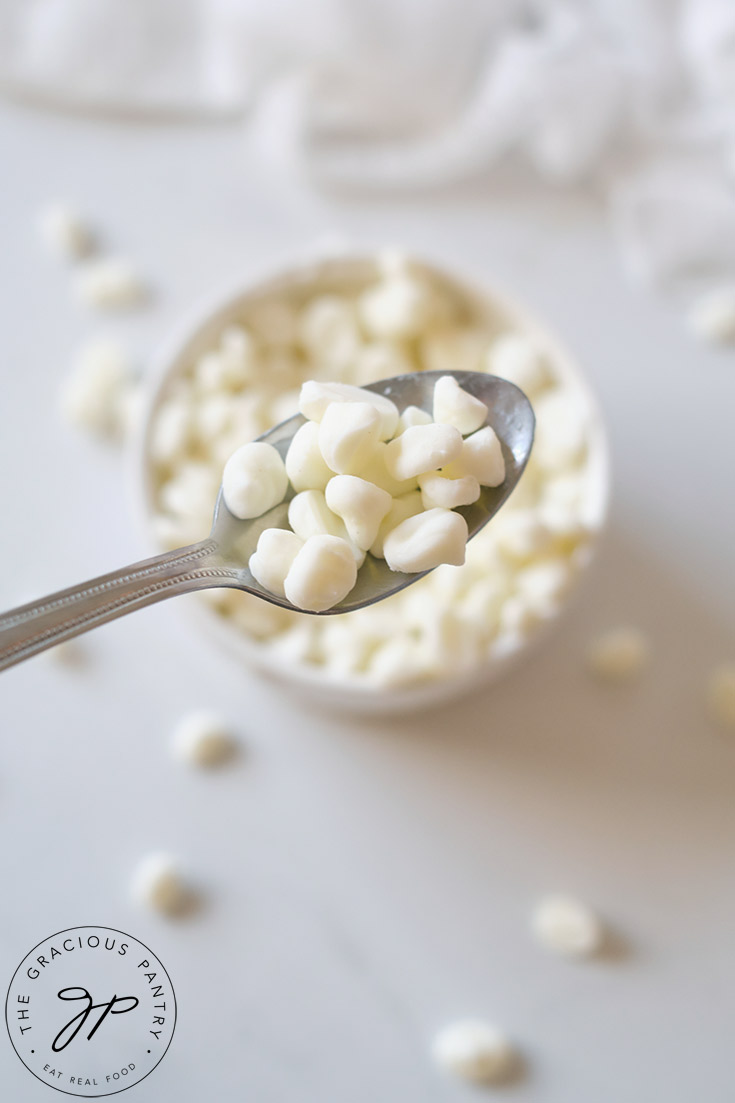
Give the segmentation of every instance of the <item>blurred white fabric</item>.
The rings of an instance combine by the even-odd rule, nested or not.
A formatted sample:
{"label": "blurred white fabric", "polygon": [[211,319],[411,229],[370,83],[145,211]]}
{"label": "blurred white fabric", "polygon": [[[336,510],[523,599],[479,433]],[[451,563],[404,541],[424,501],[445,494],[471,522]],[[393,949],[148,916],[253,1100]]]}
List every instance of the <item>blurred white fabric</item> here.
{"label": "blurred white fabric", "polygon": [[7,90],[60,106],[113,112],[224,116],[259,109],[297,164],[322,186],[373,188],[426,188],[486,174],[502,160],[514,159],[553,185],[593,178],[609,195],[630,271],[639,278],[669,278],[680,270],[735,267],[735,190],[726,168],[735,158],[735,0],[437,0],[142,0],[0,0],[0,79]]}

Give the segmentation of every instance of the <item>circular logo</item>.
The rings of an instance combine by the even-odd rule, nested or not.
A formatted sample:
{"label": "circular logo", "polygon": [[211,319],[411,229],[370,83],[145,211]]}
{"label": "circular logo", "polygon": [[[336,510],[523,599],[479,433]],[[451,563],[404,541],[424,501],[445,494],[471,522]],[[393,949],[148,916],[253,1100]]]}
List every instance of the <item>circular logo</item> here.
{"label": "circular logo", "polygon": [[7,1028],[15,1051],[31,1073],[48,1085],[67,1094],[91,1098],[115,1094],[140,1082],[158,1065],[169,1047],[176,1023],[176,1002],[171,980],[159,959],[140,941],[120,931],[108,927],[86,926],[67,929],[48,937],[27,954],[11,980],[5,1007]]}

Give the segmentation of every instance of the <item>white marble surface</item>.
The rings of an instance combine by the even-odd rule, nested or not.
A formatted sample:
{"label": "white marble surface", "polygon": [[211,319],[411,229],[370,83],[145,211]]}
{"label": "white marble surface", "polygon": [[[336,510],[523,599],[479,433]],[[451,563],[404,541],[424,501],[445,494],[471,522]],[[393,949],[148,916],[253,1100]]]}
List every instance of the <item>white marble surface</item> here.
{"label": "white marble surface", "polygon": [[[3,529],[0,599],[6,605],[130,561],[148,550],[131,520],[120,458],[70,434],[57,420],[56,390],[76,342],[99,331],[120,332],[145,359],[193,302],[239,273],[334,232],[360,243],[395,242],[477,268],[534,306],[573,348],[594,381],[609,420],[616,472],[612,524],[604,552],[576,607],[546,648],[499,686],[454,708],[396,722],[358,723],[309,711],[241,671],[191,633],[181,598],[106,627],[86,638],[87,664],[70,670],[43,656],[1,676],[0,845],[4,889],[0,914],[0,985],[34,943],[66,925],[103,924],[129,931],[160,954],[178,991],[179,1023],[170,1051],[153,1076],[132,1090],[137,1101],[349,1103],[459,1101],[474,1094],[436,1073],[427,1056],[434,1029],[457,1016],[488,1016],[516,1037],[527,1058],[527,1075],[506,1094],[532,1103],[686,1103],[730,1099],[735,910],[733,879],[735,740],[708,724],[702,709],[703,681],[711,663],[733,654],[735,513],[733,506],[735,358],[698,347],[686,337],[677,311],[624,285],[601,212],[589,197],[541,195],[503,182],[457,193],[394,199],[320,198],[264,165],[239,128],[106,124],[5,105],[0,113],[2,178],[0,476]],[[32,229],[38,207],[54,196],[68,196],[98,220],[113,249],[141,264],[159,291],[154,308],[127,321],[98,322],[73,307],[64,270],[40,250]],[[526,920],[539,893],[572,890],[608,916],[624,944],[612,960],[576,965],[549,957],[530,941]],[[178,852],[201,877],[210,903],[202,916],[174,925],[135,910],[126,893],[137,858],[154,847]],[[165,743],[180,712],[217,703],[239,723],[246,750],[238,766],[210,777],[172,762]],[[580,663],[589,634],[618,622],[640,623],[654,639],[653,669],[638,686],[610,691],[589,683]],[[20,1064],[5,1037],[0,1043],[3,1099],[33,1103],[51,1098]]]}

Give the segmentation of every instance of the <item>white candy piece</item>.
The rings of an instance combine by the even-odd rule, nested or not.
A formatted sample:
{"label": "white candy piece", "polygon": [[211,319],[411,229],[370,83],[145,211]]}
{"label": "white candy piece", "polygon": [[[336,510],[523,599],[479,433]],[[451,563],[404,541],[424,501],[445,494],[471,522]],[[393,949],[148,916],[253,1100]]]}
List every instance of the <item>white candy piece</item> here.
{"label": "white candy piece", "polygon": [[335,296],[322,296],[314,299],[305,306],[299,322],[299,334],[302,344],[315,362],[323,364],[329,369],[340,374],[354,362],[361,342],[354,306],[348,300]]}
{"label": "white candy piece", "polygon": [[519,639],[529,634],[542,618],[535,607],[521,595],[514,595],[507,598],[503,603],[499,611],[499,634]]}
{"label": "white candy piece", "polygon": [[534,463],[549,471],[558,471],[579,462],[584,453],[589,418],[581,399],[557,387],[551,392],[543,394],[533,405],[536,416],[536,431],[533,449]]}
{"label": "white candy piece", "polygon": [[515,1050],[504,1034],[495,1027],[482,1021],[464,1019],[445,1028],[436,1036],[433,1046],[433,1055],[436,1062],[442,1069],[469,1082],[479,1084],[497,1083],[507,1078],[512,1072],[517,1060]]}
{"label": "white candy piece", "polygon": [[197,390],[206,394],[218,394],[227,388],[225,373],[225,362],[217,349],[206,353],[197,361],[194,370],[194,376],[196,380]]}
{"label": "white candy piece", "polygon": [[539,943],[548,949],[563,956],[578,958],[589,957],[600,951],[603,940],[603,928],[598,918],[587,906],[575,899],[564,895],[553,895],[542,900],[537,906],[532,917],[532,932]]}
{"label": "white candy piece", "polygon": [[418,484],[416,478],[401,480],[396,479],[388,472],[386,464],[386,456],[388,445],[384,442],[378,442],[375,449],[370,457],[360,470],[361,477],[385,490],[394,498],[402,496],[417,488]]}
{"label": "white candy piece", "polygon": [[391,570],[408,573],[414,573],[430,570],[442,564],[462,565],[465,560],[465,550],[468,537],[467,523],[462,515],[445,509],[434,508],[409,518],[401,523],[387,535],[384,541],[384,556]]}
{"label": "white candy piece", "polygon": [[632,680],[641,674],[649,660],[650,650],[647,638],[639,629],[632,627],[620,627],[605,632],[592,642],[587,651],[587,666],[600,679],[610,682],[623,682]]}
{"label": "white candy piece", "polygon": [[368,334],[375,337],[390,339],[408,339],[417,337],[430,321],[434,304],[434,295],[427,283],[407,274],[395,274],[363,292],[358,304],[361,320]]}
{"label": "white candy piece", "polygon": [[517,577],[517,592],[537,614],[550,615],[558,606],[569,584],[570,572],[568,560],[559,558],[554,560],[532,564],[520,571]]}
{"label": "white candy piece", "polygon": [[343,522],[327,506],[325,495],[322,491],[314,489],[297,493],[288,505],[288,521],[291,528],[304,541],[315,535],[333,535],[346,538],[346,530]]}
{"label": "white candy piece", "polygon": [[388,444],[385,455],[388,473],[397,479],[409,479],[445,466],[460,456],[463,447],[461,434],[453,426],[433,424],[408,427],[400,436]]}
{"label": "white candy piece", "polygon": [[481,486],[494,487],[501,485],[505,479],[505,463],[500,442],[492,427],[486,426],[463,440],[460,456],[442,473],[453,478],[471,476],[478,480]]}
{"label": "white candy piece", "polygon": [[420,342],[420,354],[425,370],[445,373],[457,371],[482,371],[482,358],[487,346],[488,338],[487,333],[480,329],[460,328],[451,326],[436,330],[432,329]]}
{"label": "white candy piece", "polygon": [[394,437],[398,437],[410,427],[421,425],[427,425],[432,423],[432,417],[426,410],[414,405],[409,405],[400,415]]}
{"label": "white candy piece", "polygon": [[293,487],[297,492],[309,489],[323,490],[333,475],[322,456],[319,445],[319,424],[308,421],[294,434],[286,456],[285,466],[288,477]]}
{"label": "white candy piece", "polygon": [[215,470],[200,461],[187,461],[177,468],[174,476],[163,484],[160,491],[160,501],[165,510],[175,515],[195,517],[202,522],[200,535],[204,536],[210,524],[219,487]]}
{"label": "white candy piece", "polygon": [[471,504],[479,499],[481,491],[479,482],[472,475],[454,479],[445,477],[437,472],[430,472],[419,476],[418,481],[422,496],[424,508],[428,510],[437,507],[451,509]]}
{"label": "white candy piece", "polygon": [[384,541],[387,535],[402,522],[423,512],[424,508],[421,493],[417,491],[412,491],[400,497],[393,499],[391,506],[381,523],[374,541],[369,548],[370,553],[375,557],[384,558]]}
{"label": "white candy piece", "polygon": [[552,504],[539,504],[538,509],[539,520],[553,541],[557,542],[560,547],[565,546],[569,552],[573,553],[577,545],[585,543],[591,535],[592,529],[584,517],[580,516],[579,510]]}
{"label": "white candy piece", "polygon": [[149,447],[154,460],[162,464],[169,464],[176,460],[182,460],[188,451],[194,437],[194,419],[191,407],[184,401],[172,398],[158,410],[152,429]]}
{"label": "white candy piece", "polygon": [[61,642],[48,649],[44,654],[50,659],[65,667],[72,668],[79,667],[83,665],[88,656],[84,646],[78,639],[73,638]]}
{"label": "white candy piece", "polygon": [[252,380],[257,369],[257,361],[253,339],[249,333],[239,326],[231,325],[224,330],[220,338],[219,348],[208,352],[198,359],[195,369],[195,375],[198,389],[207,392],[221,393],[230,391],[237,392]]}
{"label": "white candy piece", "polygon": [[299,412],[310,420],[320,422],[330,403],[369,403],[380,413],[380,440],[388,440],[394,435],[399,415],[397,407],[391,400],[381,395],[344,383],[328,383],[313,380],[305,382],[302,386],[299,399]]}
{"label": "white candy piece", "polygon": [[152,853],[140,862],[132,878],[131,893],[138,902],[168,916],[177,916],[188,910],[192,902],[193,894],[180,865],[174,857],[164,853]]}
{"label": "white candy piece", "polygon": [[251,361],[255,353],[255,342],[250,332],[241,325],[232,322],[222,330],[219,339],[219,348],[222,353],[240,363]]}
{"label": "white candy piece", "polygon": [[504,581],[498,578],[481,577],[471,584],[459,604],[463,617],[478,625],[482,630],[486,630],[488,626],[499,622],[501,608],[507,596],[507,591]]}
{"label": "white candy piece", "polygon": [[218,347],[210,350],[199,356],[193,366],[191,382],[188,387],[191,398],[196,391],[197,401],[201,396],[225,398],[233,402],[233,395],[239,392],[245,385],[251,381],[253,364],[249,367],[241,354]]}
{"label": "white candy piece", "polygon": [[415,365],[408,356],[397,343],[382,341],[375,341],[361,346],[356,355],[351,375],[355,383],[361,386],[415,371]]}
{"label": "white candy piece", "polygon": [[318,444],[323,459],[332,472],[340,474],[356,474],[367,462],[379,441],[380,427],[380,417],[378,411],[367,402],[333,403],[324,412],[318,429]]}
{"label": "white candy piece", "polygon": [[62,385],[60,397],[61,411],[65,419],[75,427],[99,437],[114,440],[120,439],[129,427],[130,399],[136,388],[136,382],[129,356],[120,344],[108,340],[95,340],[84,346],[77,355],[71,373]]}
{"label": "white candy piece", "polygon": [[87,263],[76,275],[74,281],[74,293],[77,300],[87,307],[102,310],[128,309],[138,305],[145,299],[147,292],[146,286],[134,268],[124,260],[112,258],[105,258]]}
{"label": "white candy piece", "polygon": [[495,533],[498,550],[519,563],[528,561],[547,552],[552,541],[552,535],[535,509],[515,509],[517,510],[499,514],[497,519]]}
{"label": "white candy piece", "polygon": [[223,393],[213,393],[202,398],[201,403],[197,403],[191,412],[196,436],[199,441],[206,442],[217,442],[232,430],[232,412],[231,403]]}
{"label": "white candy piece", "polygon": [[485,423],[489,410],[484,403],[461,388],[454,377],[448,375],[440,378],[435,384],[433,402],[433,418],[435,422],[452,425],[464,436],[475,432]]}
{"label": "white candy piece", "polygon": [[322,612],[337,604],[347,596],[354,586],[357,578],[357,566],[352,549],[346,541],[330,535],[311,536],[296,555],[285,581],[285,596],[295,607],[312,612]]}
{"label": "white candy piece", "polygon": [[369,630],[364,633],[356,629],[348,616],[333,617],[319,622],[321,630],[321,657],[335,677],[346,676],[358,670],[364,670],[370,659],[370,652],[374,642]]}
{"label": "white candy piece", "polygon": [[735,344],[735,287],[721,287],[709,292],[694,303],[688,314],[688,327],[692,334],[705,341],[715,344]]}
{"label": "white candy piece", "polygon": [[258,517],[282,502],[288,487],[288,478],[283,460],[275,447],[267,443],[255,441],[244,445],[237,449],[226,463],[222,478],[222,487],[225,504],[232,514],[241,520]]}
{"label": "white candy piece", "polygon": [[337,537],[349,543],[358,567],[364,562],[365,552],[351,542],[344,522],[328,507],[324,493],[318,489],[299,492],[289,503],[288,520],[292,530],[304,541],[316,535],[329,535]]}
{"label": "white candy piece", "polygon": [[220,765],[232,758],[237,749],[238,742],[230,724],[218,714],[210,711],[196,711],[182,717],[174,729],[171,740],[171,751],[175,758],[190,765],[209,768]]}
{"label": "white candy piece", "polygon": [[242,627],[255,639],[265,640],[282,631],[290,622],[291,615],[288,610],[278,607],[251,594],[237,593],[232,592],[236,599],[236,603],[230,605],[227,615],[232,622]]}
{"label": "white candy piece", "polygon": [[285,579],[296,555],[303,545],[303,539],[294,532],[285,529],[269,528],[260,534],[256,550],[250,557],[249,568],[253,577],[269,592],[285,598]]}
{"label": "white candy piece", "polygon": [[541,504],[545,507],[562,508],[579,512],[584,503],[587,480],[584,475],[576,472],[565,474],[560,474],[547,479],[541,499]]}
{"label": "white candy piece", "polygon": [[[457,671],[476,665],[483,653],[481,628],[471,620],[461,619],[454,607],[454,602],[443,606],[437,618],[427,618],[425,632],[426,639],[440,669],[447,668]],[[443,566],[438,569],[443,572],[450,571],[459,585],[459,572],[453,567]]]}
{"label": "white candy piece", "polygon": [[381,523],[391,507],[392,501],[390,494],[364,479],[350,475],[338,475],[331,479],[326,488],[325,495],[327,506],[344,521],[350,540],[363,550],[367,550],[376,540]]}
{"label": "white candy piece", "polygon": [[486,364],[487,371],[513,383],[527,394],[533,395],[549,382],[549,376],[545,361],[534,342],[523,334],[511,333],[500,336],[491,346],[487,353]]}
{"label": "white candy piece", "polygon": [[232,428],[230,443],[235,442],[235,446],[229,448],[225,456],[225,461],[243,441],[252,441],[272,425],[267,413],[267,405],[261,394],[255,393],[241,393],[230,398],[230,404]]}
{"label": "white candy piece", "polygon": [[89,254],[93,250],[95,242],[93,230],[72,207],[60,202],[56,202],[46,206],[40,211],[37,222],[37,227],[40,239],[48,250],[65,260],[76,260]]}
{"label": "white candy piece", "polygon": [[709,713],[713,720],[724,726],[735,728],[735,664],[723,664],[712,672],[709,678],[707,686],[707,704]]}
{"label": "white candy piece", "polygon": [[379,687],[401,687],[426,681],[428,678],[438,676],[441,669],[441,658],[420,641],[400,635],[384,640],[379,636],[375,643],[381,642],[379,647],[371,649],[366,666],[367,679]]}

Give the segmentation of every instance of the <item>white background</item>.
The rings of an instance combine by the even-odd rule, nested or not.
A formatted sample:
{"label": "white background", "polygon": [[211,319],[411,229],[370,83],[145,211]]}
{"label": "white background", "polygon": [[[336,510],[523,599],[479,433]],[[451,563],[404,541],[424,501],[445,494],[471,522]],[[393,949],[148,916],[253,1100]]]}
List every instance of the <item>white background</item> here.
{"label": "white background", "polygon": [[[520,1103],[685,1103],[733,1099],[732,1037],[735,1006],[735,741],[704,718],[702,685],[712,664],[735,655],[734,357],[700,348],[687,337],[676,309],[625,285],[601,209],[591,195],[550,194],[502,180],[446,193],[397,199],[319,197],[261,158],[240,127],[100,123],[6,105],[0,113],[1,183],[0,600],[7,606],[139,558],[150,550],[133,521],[120,457],[73,435],[58,420],[56,390],[78,342],[101,332],[118,333],[146,360],[197,301],[237,276],[336,233],[359,244],[394,243],[480,271],[534,308],[570,345],[600,395],[612,436],[615,482],[611,527],[600,559],[577,605],[543,651],[498,686],[455,707],[395,722],[358,722],[314,712],[244,672],[193,633],[182,597],[108,626],[86,638],[87,664],[67,671],[47,655],[0,678],[0,984],[36,942],[67,925],[102,924],[128,931],[160,955],[178,992],[179,1025],[167,1058],[130,1099],[271,1103],[443,1103],[474,1095],[434,1071],[427,1053],[435,1029],[458,1016],[485,1016],[508,1030],[524,1050],[528,1073],[507,1095]],[[59,195],[71,198],[103,228],[110,248],[136,261],[156,285],[155,305],[132,319],[103,323],[74,308],[64,267],[42,253],[32,227],[39,205]],[[618,951],[601,962],[575,965],[546,956],[528,937],[528,913],[541,893],[563,888],[599,907],[618,933]],[[207,906],[200,916],[174,924],[135,909],[127,885],[137,860],[151,849],[169,849],[187,861],[206,892]],[[245,751],[238,766],[211,776],[172,763],[166,745],[174,720],[191,707],[221,707],[241,728]],[[589,635],[618,623],[638,623],[653,637],[653,667],[639,685],[613,690],[590,683],[581,663]],[[52,1099],[0,1038],[2,1099],[33,1103]]]}

